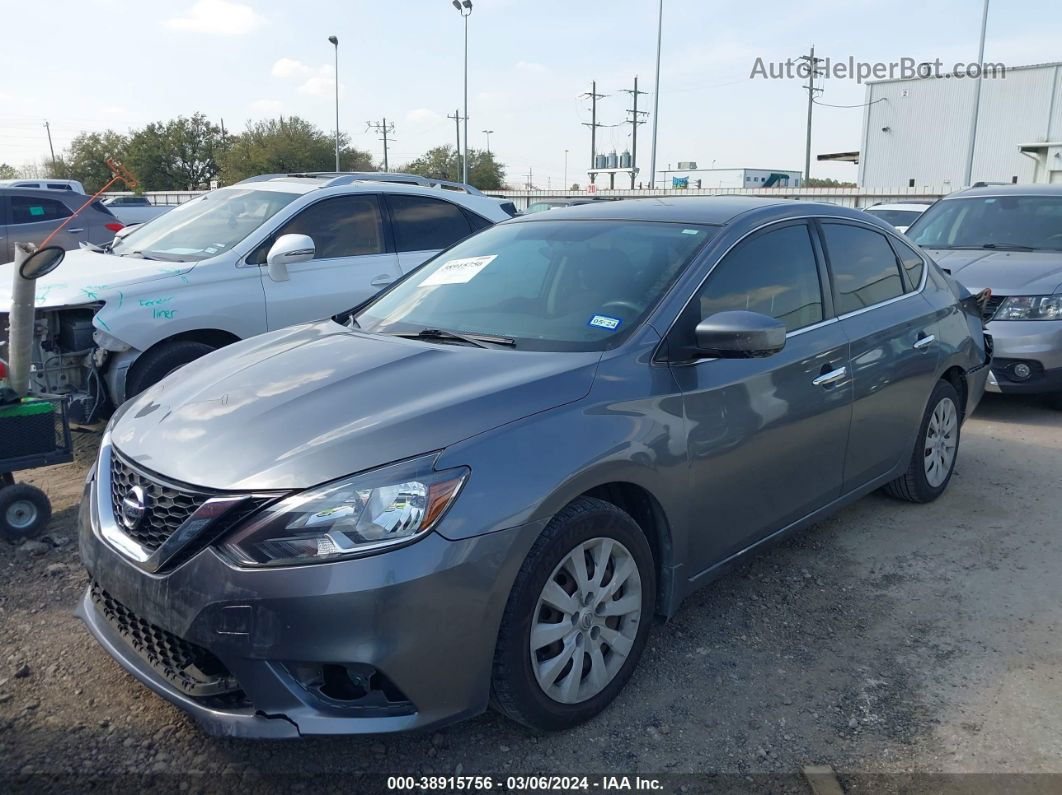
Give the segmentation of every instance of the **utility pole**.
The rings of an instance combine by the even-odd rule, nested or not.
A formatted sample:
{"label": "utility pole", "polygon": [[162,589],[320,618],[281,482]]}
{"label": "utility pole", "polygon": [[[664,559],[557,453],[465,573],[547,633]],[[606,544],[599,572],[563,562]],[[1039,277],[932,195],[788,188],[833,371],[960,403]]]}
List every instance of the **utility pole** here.
{"label": "utility pole", "polygon": [[969,140],[964,173],[964,186],[972,185],[972,173],[978,122],[979,108],[983,78],[984,51],[989,5],[989,0],[984,0],[978,59],[978,64],[981,69],[976,78],[974,99],[971,116]]}
{"label": "utility pole", "polygon": [[489,155],[491,154],[490,141],[490,135],[495,132],[492,130],[485,130],[481,131],[486,135],[486,146],[487,154]]}
{"label": "utility pole", "polygon": [[649,92],[639,91],[638,86],[638,77],[635,75],[633,91],[624,89],[624,93],[632,94],[633,102],[633,108],[626,111],[632,116],[628,121],[632,126],[631,170],[630,177],[632,190],[634,190],[637,166],[637,131],[638,125],[646,123],[639,116],[647,116],[648,112],[638,110],[638,98],[639,94],[647,94]]}
{"label": "utility pole", "polygon": [[43,126],[46,128],[49,145],[51,155],[51,159],[53,176],[56,169],[56,163],[53,144],[51,135],[49,122],[46,119]]}
{"label": "utility pole", "polygon": [[[596,128],[605,126],[596,122],[596,108],[597,100],[606,96],[596,92],[596,81],[592,81],[592,87],[591,92],[582,94],[581,97],[590,98],[592,105],[592,123],[581,123],[585,126],[591,127],[591,152],[590,169],[594,169],[596,166],[595,160],[596,156]],[[590,180],[592,184],[595,180],[596,174],[590,173]]]}
{"label": "utility pole", "polygon": [[394,132],[394,122],[388,124],[385,116],[381,123],[367,122],[366,130],[374,130],[382,135],[380,139],[383,143],[383,154],[384,172],[389,172],[388,149],[388,135]]}
{"label": "utility pole", "polygon": [[568,156],[569,150],[565,148],[564,153],[564,182],[565,190],[569,190],[570,184],[568,181]]}
{"label": "utility pole", "polygon": [[663,0],[659,0],[658,15],[658,33],[656,53],[656,61],[653,117],[651,152],[650,188],[655,187],[658,122],[659,114],[660,70],[662,35],[662,20]]}
{"label": "utility pole", "polygon": [[455,122],[456,142],[457,172],[458,172],[455,181],[461,182],[461,167],[461,142],[460,123],[461,119],[460,110],[456,109],[453,116],[447,115],[448,119],[452,118]]}
{"label": "utility pole", "polygon": [[810,176],[812,125],[812,117],[814,101],[817,91],[821,93],[822,89],[816,89],[814,83],[816,77],[821,75],[819,67],[823,60],[814,56],[815,49],[812,45],[809,54],[797,59],[807,64],[808,77],[809,81],[804,87],[808,92],[807,126],[806,135],[806,148],[804,178],[805,186]]}
{"label": "utility pole", "polygon": [[526,188],[530,192],[533,188],[533,172],[532,167],[529,166],[528,173],[525,175],[527,179]]}

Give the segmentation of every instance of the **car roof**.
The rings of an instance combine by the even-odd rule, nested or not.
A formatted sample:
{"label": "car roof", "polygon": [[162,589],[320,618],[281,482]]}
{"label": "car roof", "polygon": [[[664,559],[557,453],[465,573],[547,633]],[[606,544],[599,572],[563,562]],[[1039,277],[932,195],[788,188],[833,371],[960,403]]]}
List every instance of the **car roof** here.
{"label": "car roof", "polygon": [[20,187],[16,187],[5,185],[0,185],[0,194],[7,195],[27,195],[41,198],[56,199],[57,196],[72,196],[84,199],[88,198],[85,194],[81,194],[75,191]]}
{"label": "car roof", "polygon": [[921,212],[925,211],[931,204],[913,203],[883,203],[876,204],[871,207],[863,208],[865,211],[878,210],[905,210]]}
{"label": "car roof", "polygon": [[1009,183],[1000,185],[985,185],[955,192],[943,197],[943,201],[959,198],[1003,196],[1062,196],[1062,184],[1013,184]]}
{"label": "car roof", "polygon": [[534,223],[568,219],[577,220],[593,219],[668,222],[723,225],[749,213],[771,209],[792,209],[794,214],[830,215],[865,219],[866,215],[861,212],[826,203],[732,195],[664,197],[652,197],[614,201],[594,202],[552,210],[548,213],[539,213],[522,216],[509,222]]}

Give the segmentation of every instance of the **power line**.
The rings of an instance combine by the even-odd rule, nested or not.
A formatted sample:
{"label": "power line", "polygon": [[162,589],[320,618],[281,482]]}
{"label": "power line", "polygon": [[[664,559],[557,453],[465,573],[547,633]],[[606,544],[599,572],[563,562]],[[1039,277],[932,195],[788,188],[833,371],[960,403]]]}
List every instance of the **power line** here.
{"label": "power line", "polygon": [[880,102],[887,101],[887,98],[882,97],[868,103],[864,103],[849,105],[845,105],[825,103],[815,100],[815,104],[817,105],[834,108],[853,108],[866,107]]}
{"label": "power line", "polygon": [[373,130],[381,134],[379,140],[383,141],[383,154],[384,172],[389,171],[388,149],[389,135],[393,133],[395,128],[393,122],[389,124],[384,116],[381,123],[372,122],[367,122],[366,131]]}

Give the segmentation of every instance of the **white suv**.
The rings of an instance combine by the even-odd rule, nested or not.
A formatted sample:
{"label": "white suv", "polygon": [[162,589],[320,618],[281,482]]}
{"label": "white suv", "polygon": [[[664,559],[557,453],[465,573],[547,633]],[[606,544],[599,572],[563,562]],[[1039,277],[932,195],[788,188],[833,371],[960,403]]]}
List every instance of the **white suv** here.
{"label": "white suv", "polygon": [[[34,385],[40,391],[69,395],[72,420],[86,422],[99,418],[108,403],[116,406],[183,365],[229,343],[284,326],[328,316],[363,302],[395,279],[466,236],[511,216],[502,203],[465,186],[401,174],[330,174],[268,175],[204,194],[139,227],[107,249],[70,251],[60,267],[38,281]],[[4,336],[12,279],[12,265],[0,265],[0,335]]]}

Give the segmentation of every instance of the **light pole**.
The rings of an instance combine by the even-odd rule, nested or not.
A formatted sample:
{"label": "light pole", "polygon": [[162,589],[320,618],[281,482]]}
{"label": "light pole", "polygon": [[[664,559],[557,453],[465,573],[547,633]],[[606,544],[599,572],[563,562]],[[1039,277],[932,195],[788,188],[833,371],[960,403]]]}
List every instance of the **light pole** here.
{"label": "light pole", "polygon": [[495,132],[492,130],[484,130],[482,131],[486,136],[486,149],[489,156],[491,153],[489,136]]}
{"label": "light pole", "polygon": [[651,151],[650,188],[655,187],[657,144],[660,73],[661,44],[662,36],[662,18],[663,0],[659,0],[658,13],[658,32],[656,56],[656,67],[654,97],[653,120]]}
{"label": "light pole", "polygon": [[974,157],[983,74],[984,53],[987,22],[989,7],[989,0],[984,0],[980,38],[978,62],[979,70],[976,80],[974,98],[971,115],[970,130],[964,174],[963,186],[970,186],[972,182],[972,173]]}
{"label": "light pole", "polygon": [[568,182],[568,156],[569,150],[565,148],[564,153],[564,182],[565,190],[568,190],[570,186]]}
{"label": "light pole", "polygon": [[339,116],[338,65],[338,38],[334,35],[328,36],[328,41],[334,45],[335,55],[335,107],[336,121],[335,144],[335,170],[339,173],[340,167],[340,139]]}
{"label": "light pole", "polygon": [[468,184],[468,149],[467,145],[468,139],[468,131],[467,127],[468,121],[468,18],[472,11],[472,0],[452,0],[452,4],[459,12],[464,20],[464,140],[462,146],[462,182]]}

